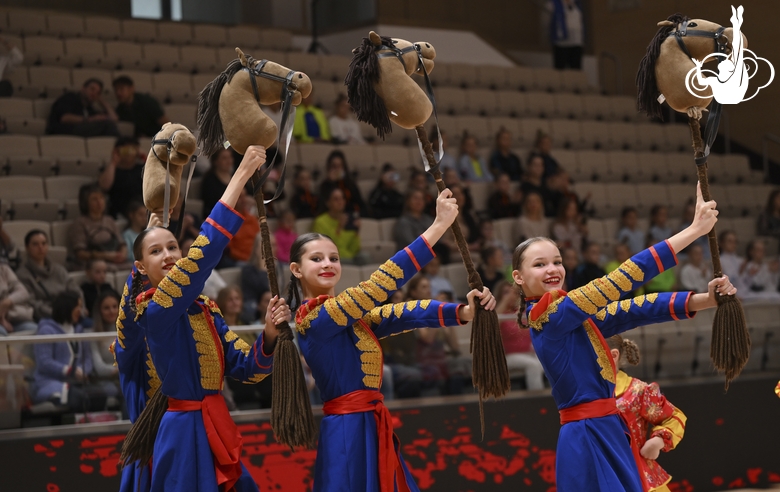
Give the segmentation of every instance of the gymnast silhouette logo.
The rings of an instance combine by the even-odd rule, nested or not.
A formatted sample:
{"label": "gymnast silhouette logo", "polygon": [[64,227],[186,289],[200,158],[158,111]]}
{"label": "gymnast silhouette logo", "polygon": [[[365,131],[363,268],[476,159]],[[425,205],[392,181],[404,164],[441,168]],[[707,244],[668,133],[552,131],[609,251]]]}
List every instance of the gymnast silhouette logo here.
{"label": "gymnast silhouette logo", "polygon": [[[744,47],[744,39],[740,31],[743,21],[744,8],[740,6],[736,9],[732,6],[732,13],[733,39],[730,53],[711,53],[702,60],[692,59],[695,65],[687,74],[685,80],[687,90],[694,96],[701,96],[694,91],[703,91],[710,86],[714,99],[721,104],[737,104],[751,99],[757,95],[760,90],[768,86],[774,78],[774,68],[770,62]],[[750,80],[758,73],[759,66],[762,61],[766,63],[770,72],[769,80],[763,85],[757,88],[752,95],[746,97]],[[712,60],[719,60],[717,74],[713,70],[703,69],[704,63]]]}

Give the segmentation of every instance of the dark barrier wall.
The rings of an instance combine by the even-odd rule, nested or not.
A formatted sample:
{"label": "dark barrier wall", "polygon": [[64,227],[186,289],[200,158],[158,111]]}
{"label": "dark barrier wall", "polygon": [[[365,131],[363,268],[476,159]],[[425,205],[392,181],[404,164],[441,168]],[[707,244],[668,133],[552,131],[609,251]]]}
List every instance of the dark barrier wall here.
{"label": "dark barrier wall", "polygon": [[[513,397],[500,402],[486,404],[486,437],[480,440],[477,404],[473,401],[394,410],[394,422],[408,463],[421,489],[432,491],[554,490],[555,448],[559,428],[557,411],[550,396]],[[725,396],[721,382],[662,386],[668,398],[688,415],[686,435],[677,450],[661,456],[660,463],[674,476],[670,488],[676,492],[695,492],[741,487],[763,487],[780,482],[780,400],[774,393],[777,377],[736,381]],[[7,492],[108,491],[118,490],[117,459],[123,435],[120,431],[50,438],[0,439],[0,462],[4,471],[0,480],[0,489]],[[296,492],[310,490],[316,451],[291,452],[274,441],[268,421],[239,423],[244,439],[244,462],[263,491]]]}

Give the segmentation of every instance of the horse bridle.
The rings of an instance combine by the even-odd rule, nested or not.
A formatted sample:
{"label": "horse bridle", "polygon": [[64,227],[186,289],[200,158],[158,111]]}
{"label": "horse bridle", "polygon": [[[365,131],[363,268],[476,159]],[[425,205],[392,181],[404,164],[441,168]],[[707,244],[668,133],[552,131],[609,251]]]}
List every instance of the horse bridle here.
{"label": "horse bridle", "polygon": [[[156,134],[151,143],[151,148],[152,152],[158,160],[166,162],[166,173],[164,197],[163,212],[163,227],[168,228],[169,224],[170,196],[170,168],[171,154],[173,150],[173,141],[176,134],[183,129],[177,129],[166,139],[158,139],[159,132]],[[181,226],[188,194],[191,182],[196,165],[197,155],[193,155],[190,161],[190,168],[188,178],[185,189],[185,193],[182,207],[180,211],[179,218],[176,231],[174,231],[174,235],[178,237],[178,233]],[[166,147],[166,160],[160,158],[155,149],[155,145],[159,145],[163,143]]]}
{"label": "horse bridle", "polygon": [[438,149],[435,155],[436,166],[431,167],[427,159],[422,144],[418,138],[418,145],[425,168],[426,172],[433,174],[439,171],[439,164],[444,154],[443,141],[438,121],[437,110],[433,89],[427,70],[425,67],[421,50],[419,43],[415,43],[405,48],[399,48],[393,45],[381,44],[376,54],[378,58],[393,57],[397,58],[403,66],[406,73],[407,67],[403,55],[414,51],[417,55],[418,65],[414,72],[422,72],[424,77],[426,88],[426,93],[432,105],[436,129],[438,137]]}
{"label": "horse bridle", "polygon": [[284,157],[281,167],[280,179],[274,196],[270,199],[263,201],[266,205],[279,198],[284,189],[286,162],[291,136],[292,126],[286,131],[293,108],[291,101],[298,88],[297,84],[293,81],[295,70],[290,70],[285,77],[278,76],[262,70],[269,60],[263,59],[253,65],[254,58],[247,56],[247,65],[241,69],[249,73],[253,93],[258,105],[260,105],[260,95],[256,77],[260,77],[282,83],[280,99],[282,104],[282,116],[278,130],[276,151],[272,157],[267,159],[256,174],[256,178],[252,180],[255,195],[262,192],[262,187],[274,166],[279,149],[282,145],[282,139],[286,134]]}

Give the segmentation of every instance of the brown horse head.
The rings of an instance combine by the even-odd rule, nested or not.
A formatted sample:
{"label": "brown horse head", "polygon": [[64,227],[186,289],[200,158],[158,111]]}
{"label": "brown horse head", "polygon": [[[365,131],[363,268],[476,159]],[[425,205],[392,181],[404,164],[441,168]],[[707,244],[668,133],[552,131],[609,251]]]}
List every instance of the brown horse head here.
{"label": "brown horse head", "polygon": [[392,132],[391,121],[406,129],[412,129],[427,122],[432,110],[432,106],[426,94],[410,77],[414,74],[423,76],[423,69],[429,73],[434,69],[435,48],[428,42],[413,43],[405,40],[380,36],[372,30],[359,47],[353,50],[354,55],[345,81],[349,101],[359,120],[369,123],[377,129],[377,134],[381,137]]}
{"label": "brown horse head", "polygon": [[[718,45],[722,43],[725,54],[730,54],[734,34],[733,27],[726,27],[719,36],[715,37],[722,25],[702,19],[690,19],[680,14],[674,14],[664,21],[658,23],[659,29],[650,45],[637,73],[638,100],[638,108],[648,114],[662,119],[661,103],[658,99],[660,94],[674,111],[685,113],[692,108],[706,108],[712,100],[712,90],[708,87],[693,95],[686,88],[685,79],[688,73],[695,65],[691,58],[702,60],[710,54],[718,52]],[[713,34],[710,36],[702,36],[680,35],[683,31],[698,31]],[[747,47],[747,39],[742,33],[743,46]],[[680,47],[678,39],[682,41],[688,54]]]}
{"label": "brown horse head", "polygon": [[258,103],[268,105],[282,101],[282,92],[287,86],[285,80],[290,79],[289,88],[294,91],[291,102],[295,107],[312,92],[312,83],[308,76],[302,72],[296,72],[274,62],[256,60],[236,48],[238,58],[229,64],[225,71],[203,89],[199,96],[197,120],[200,133],[198,138],[206,155],[212,155],[227,142],[239,153],[243,154],[249,145],[261,145],[267,148],[274,144],[277,133],[277,126],[261,109]]}
{"label": "brown horse head", "polygon": [[145,205],[150,211],[160,213],[164,212],[165,177],[168,169],[170,170],[170,202],[171,206],[177,202],[183,168],[197,150],[197,143],[195,137],[185,125],[170,122],[164,124],[159,132],[155,135],[153,144],[147,156],[143,179],[143,195]]}

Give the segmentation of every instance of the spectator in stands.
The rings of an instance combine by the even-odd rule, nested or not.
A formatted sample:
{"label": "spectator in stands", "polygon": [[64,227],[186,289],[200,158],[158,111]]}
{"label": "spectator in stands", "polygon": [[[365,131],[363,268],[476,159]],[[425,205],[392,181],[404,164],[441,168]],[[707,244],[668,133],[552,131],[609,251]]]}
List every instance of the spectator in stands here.
{"label": "spectator in stands", "polygon": [[84,137],[103,136],[120,136],[116,122],[118,118],[115,112],[102,98],[103,84],[99,79],[91,78],[84,82],[82,89],[78,92],[68,92],[59,97],[52,106],[46,129],[46,134],[58,134],[75,135]]}
{"label": "spectator in stands", "polygon": [[314,90],[312,90],[308,97],[302,99],[301,103],[296,109],[293,131],[293,135],[297,141],[301,143],[322,142],[329,142],[331,138],[328,122],[323,111],[318,107],[314,106]]}
{"label": "spectator in stands", "polygon": [[742,296],[744,292],[750,290],[741,284],[740,269],[745,260],[738,253],[738,239],[736,234],[730,230],[724,230],[719,235],[718,242],[720,249],[720,260],[723,274],[728,276],[733,285],[738,288],[738,296]]}
{"label": "spectator in stands", "polygon": [[562,169],[558,162],[551,156],[552,140],[550,136],[541,130],[538,130],[533,148],[531,152],[532,155],[536,154],[542,157],[544,170],[543,177],[545,178],[558,172]]}
{"label": "spectator in stands", "polygon": [[[425,202],[423,192],[418,189],[411,188],[406,194],[403,213],[396,222],[393,228],[393,238],[398,249],[402,249],[427,229],[433,222],[433,218],[425,212]],[[444,237],[434,247],[434,251],[444,264],[449,264],[450,250],[448,246],[440,246]]]}
{"label": "spectator in stands", "polygon": [[34,309],[29,302],[30,294],[9,265],[0,263],[0,335],[7,335],[12,332],[36,331],[37,325],[34,320]]}
{"label": "spectator in stands", "polygon": [[169,121],[158,101],[150,95],[136,92],[133,80],[129,76],[123,75],[113,80],[113,88],[118,104],[116,108],[118,120],[133,123],[136,137],[144,136],[149,137],[154,137],[165,123]]}
{"label": "spectator in stands", "polygon": [[505,260],[505,264],[510,264],[511,262],[512,251],[508,245],[503,240],[498,238],[496,235],[494,221],[485,219],[481,221],[478,226],[479,230],[479,235],[473,246],[479,246],[471,251],[479,252],[488,247],[494,247],[498,249],[503,253]]}
{"label": "spectator in stands", "polygon": [[290,199],[289,204],[290,209],[297,219],[311,218],[315,217],[319,209],[319,200],[317,195],[313,193],[311,173],[300,165],[295,167],[294,178],[294,192]]}
{"label": "spectator in stands", "polygon": [[531,193],[535,193],[542,197],[546,194],[546,189],[544,185],[544,163],[541,156],[533,154],[529,157],[527,166],[520,185],[520,189],[524,197]]}
{"label": "spectator in stands", "polygon": [[[694,217],[695,211],[695,206],[693,201],[691,198],[683,209],[682,220],[678,230],[678,231],[682,230],[690,225]],[[694,241],[694,244],[699,244],[702,248],[705,259],[710,259],[709,241],[706,235],[700,237]],[[678,252],[678,257],[683,260],[687,254],[685,250],[682,252]]]}
{"label": "spectator in stands", "polygon": [[[631,252],[627,244],[622,243],[618,243],[614,245],[614,246],[612,259],[605,264],[604,268],[607,273],[610,273],[619,267],[623,263],[631,257]],[[566,271],[570,271],[567,266]]]}
{"label": "spectator in stands", "polygon": [[[524,371],[526,386],[527,390],[539,390],[544,388],[544,371],[541,364],[536,356],[531,343],[529,330],[519,328],[515,316],[511,319],[503,320],[499,324],[508,368],[510,373],[520,370]],[[509,282],[503,282],[497,285],[497,304],[496,311],[499,315],[504,314],[511,314],[516,315],[519,300],[517,291]]]}
{"label": "spectator in stands", "polygon": [[122,236],[127,246],[127,251],[128,261],[133,262],[135,259],[133,255],[133,244],[138,235],[147,227],[147,210],[142,201],[136,200],[132,200],[125,211],[125,215],[129,221],[128,227],[123,231]]}
{"label": "spectator in stands", "polygon": [[[201,292],[201,294],[206,296],[212,299],[216,299],[220,290],[227,286],[227,283],[217,270],[218,269],[213,269],[211,274],[207,279]],[[195,238],[188,237],[180,240],[180,248],[182,252],[182,258],[186,257],[193,243]]]}
{"label": "spectator in stands", "polygon": [[[564,267],[566,272],[575,272],[580,264],[580,252],[571,247],[566,247],[561,249],[562,264]],[[575,287],[575,278],[573,274],[571,275],[566,275],[564,281],[564,290],[569,291],[573,290]]]}
{"label": "spectator in stands", "polygon": [[432,145],[432,149],[435,153],[439,152],[439,130],[441,135],[441,143],[446,152],[441,156],[440,169],[444,172],[451,169],[458,171],[458,163],[453,151],[449,151],[447,132],[441,130],[434,126],[429,133],[429,140]]}
{"label": "spectator in stands", "polygon": [[568,69],[581,70],[584,39],[584,20],[580,0],[551,0],[546,3],[546,9],[551,14],[550,25],[550,38],[553,49],[553,55],[554,67],[559,70]]}
{"label": "spectator in stands", "polygon": [[404,205],[404,197],[397,189],[397,185],[400,180],[400,176],[391,164],[387,163],[382,167],[382,174],[376,185],[369,195],[369,204],[375,219],[397,218],[402,214]]}
{"label": "spectator in stands", "polygon": [[497,176],[503,173],[507,174],[512,181],[520,181],[523,173],[520,158],[511,151],[512,139],[511,133],[506,129],[502,127],[496,135],[495,144],[495,149],[490,158],[489,165],[490,170],[493,175]]}
{"label": "spectator in stands", "polygon": [[575,288],[581,287],[598,278],[602,277],[607,274],[601,266],[601,245],[596,242],[588,242],[583,249],[582,255],[583,261],[574,269],[572,287]]}
{"label": "spectator in stands", "polygon": [[441,266],[441,261],[438,256],[435,256],[422,270],[423,275],[428,279],[432,298],[437,298],[441,292],[454,292],[454,288],[448,279],[440,275],[439,274]]}
{"label": "spectator in stands", "polygon": [[632,207],[625,207],[621,213],[621,227],[618,232],[617,237],[617,242],[627,244],[630,250],[632,255],[644,250],[645,248],[646,232],[639,227],[638,220],[638,215],[636,209]]}
{"label": "spectator in stands", "polygon": [[85,304],[91,318],[95,317],[94,309],[96,300],[104,291],[113,291],[114,289],[112,285],[106,282],[107,270],[107,265],[105,261],[101,259],[90,259],[87,263],[85,272],[86,274],[86,280],[80,286]]}
{"label": "spectator in stands", "polygon": [[550,226],[549,221],[544,215],[543,204],[541,194],[534,192],[525,194],[522,210],[522,215],[519,217],[515,227],[516,245],[528,238],[548,235]]}
{"label": "spectator in stands", "polygon": [[562,190],[564,189],[563,180],[567,178],[563,173],[559,172],[548,176],[544,179],[543,198],[545,212],[545,216],[549,218],[556,218],[559,214],[562,203],[567,197]]}
{"label": "spectator in stands", "polygon": [[79,189],[79,207],[81,215],[72,223],[68,231],[68,246],[71,265],[75,268],[83,268],[90,259],[100,259],[105,260],[111,270],[130,268],[127,259],[127,247],[114,219],[106,214],[106,201],[104,193],[98,184],[86,184]]}
{"label": "spectator in stands", "polygon": [[505,258],[502,250],[494,246],[487,246],[480,252],[481,264],[477,270],[482,279],[484,286],[493,291],[496,284],[504,280],[505,274]]}
{"label": "spectator in stands", "polygon": [[711,266],[710,262],[704,260],[701,246],[697,244],[693,244],[688,249],[688,257],[679,274],[679,282],[682,289],[699,292],[704,291],[700,288],[706,289],[709,282],[713,277]]}
{"label": "spectator in stands", "polygon": [[563,199],[563,203],[558,207],[558,214],[551,226],[550,237],[557,243],[559,248],[564,247],[571,247],[578,251],[583,247],[586,240],[588,232],[586,223],[584,218],[581,214],[576,199],[569,197]]}
{"label": "spectator in stands", "polygon": [[742,294],[741,298],[746,301],[761,301],[776,302],[780,301],[780,293],[778,293],[778,282],[780,278],[780,262],[776,258],[770,262],[765,261],[765,242],[760,239],[755,239],[748,244],[746,258],[740,269],[740,283],[746,287],[747,291]]}
{"label": "spectator in stands", "polygon": [[290,261],[290,251],[293,243],[298,236],[295,225],[296,217],[293,212],[289,210],[285,210],[280,215],[277,227],[273,235],[276,245],[273,249],[282,272],[287,272]]}
{"label": "spectator in stands", "polygon": [[[250,321],[256,320],[257,305],[263,294],[270,291],[270,286],[268,277],[268,273],[262,249],[263,245],[261,235],[257,235],[255,239],[249,261],[241,267],[240,284],[243,302],[243,319]],[[289,264],[289,247],[286,251],[279,247],[279,243],[275,241],[276,235],[271,235],[271,245],[273,250],[277,255],[283,252],[287,254],[287,261]],[[260,318],[261,322],[264,322],[264,318]],[[280,275],[279,279],[285,278]]]}
{"label": "spectator in stands", "polygon": [[221,268],[240,266],[247,263],[251,255],[255,239],[260,234],[260,228],[259,221],[255,219],[256,215],[256,203],[254,197],[247,193],[246,189],[243,189],[235,207],[240,214],[247,218],[230,241],[226,249],[220,264]]}
{"label": "spectator in stands", "polygon": [[407,190],[419,190],[423,195],[425,213],[432,216],[435,214],[435,204],[437,195],[431,193],[431,183],[429,180],[429,175],[425,172],[418,169],[414,169],[411,174],[408,185]]}
{"label": "spectator in stands", "polygon": [[[454,184],[448,187],[452,193],[452,197],[456,199],[459,209],[457,220],[463,235],[472,251],[479,251],[479,247],[481,243],[480,231],[473,208],[473,202],[470,196],[466,194],[466,189],[461,185]],[[448,246],[453,254],[458,254],[458,247],[454,240],[454,236],[447,234],[444,240],[444,244]]]}
{"label": "spectator in stands", "polygon": [[146,156],[141,151],[138,140],[133,137],[120,137],[115,143],[110,162],[105,167],[98,178],[98,182],[103,191],[107,193],[110,199],[109,208],[109,214],[116,219],[119,213],[125,213],[129,204],[134,200],[143,202],[143,173]]}
{"label": "spectator in stands", "polygon": [[647,239],[646,244],[654,245],[667,239],[672,236],[672,229],[667,225],[668,215],[668,209],[663,205],[655,205],[651,208],[650,219],[650,226]]}
{"label": "spectator in stands", "polygon": [[210,157],[211,167],[204,175],[201,184],[201,199],[203,202],[203,208],[202,217],[208,217],[211,211],[220,199],[226,188],[235,170],[235,159],[232,149],[220,149],[215,154]]}
{"label": "spectator in stands", "polygon": [[4,79],[3,77],[7,75],[7,71],[13,71],[14,67],[22,63],[24,58],[23,54],[18,47],[10,42],[7,38],[0,36],[0,43],[4,48],[4,52],[0,54],[0,82],[0,97],[11,97],[13,94],[13,86],[10,81]]}
{"label": "spectator in stands", "polygon": [[458,163],[458,167],[461,177],[468,182],[488,182],[493,181],[493,177],[482,157],[478,155],[478,143],[475,137],[464,132],[461,144],[461,154]]}
{"label": "spectator in stands", "polygon": [[758,235],[780,238],[780,190],[775,190],[770,193],[764,210],[759,216],[757,226],[757,231]]}
{"label": "spectator in stands", "polygon": [[334,188],[340,189],[346,201],[346,210],[357,213],[359,215],[365,215],[365,205],[361,194],[349,171],[345,155],[339,150],[334,150],[328,156],[326,162],[326,175],[320,186],[319,193],[319,197],[324,200],[326,196],[330,196],[330,191]]}
{"label": "spectator in stands", "polygon": [[[244,313],[242,292],[240,287],[236,285],[229,285],[220,290],[215,300],[228,327],[240,326],[249,324],[251,320],[245,318],[242,313]],[[257,336],[251,333],[243,333],[238,336],[249,343],[254,343]]]}
{"label": "spectator in stands", "polygon": [[312,225],[312,232],[323,234],[331,238],[338,249],[341,263],[346,264],[355,264],[359,265],[367,263],[368,258],[361,250],[361,240],[359,234],[360,220],[358,215],[346,210],[346,201],[343,193],[339,187],[333,187],[327,195],[322,195],[326,200],[326,211],[315,219]]}
{"label": "spectator in stands", "polygon": [[[420,328],[415,331],[416,339],[416,364],[422,370],[423,385],[438,387],[444,390],[444,394],[461,394],[466,380],[471,377],[471,356],[461,354],[457,334],[453,326],[439,328]],[[429,281],[425,276],[415,275],[407,284],[406,302],[431,299],[431,293]]]}
{"label": "spectator in stands", "polygon": [[337,144],[367,144],[362,135],[360,126],[353,114],[352,109],[347,100],[347,96],[340,93],[335,102],[335,113],[328,121],[329,126],[333,142]]}
{"label": "spectator in stands", "polygon": [[[110,341],[89,342],[94,371],[94,375],[99,379],[104,381],[103,385],[110,391],[113,385],[115,395],[119,395],[118,380],[118,371],[113,355],[109,349]],[[85,331],[101,332],[116,332],[115,324],[118,316],[120,296],[115,290],[111,289],[102,291],[96,300],[93,310],[93,328]]]}
{"label": "spectator in stands", "polygon": [[523,194],[519,189],[512,190],[512,185],[509,174],[502,172],[495,175],[494,186],[495,190],[488,199],[488,212],[492,219],[513,218],[519,215]]}
{"label": "spectator in stands", "polygon": [[3,219],[0,215],[0,263],[7,263],[13,267],[16,267],[19,263],[19,252],[11,237],[3,227]]}
{"label": "spectator in stands", "polygon": [[52,302],[57,295],[64,291],[69,291],[81,296],[81,290],[74,280],[70,277],[64,266],[53,262],[48,258],[49,246],[47,234],[41,230],[35,229],[27,233],[25,237],[25,247],[26,253],[24,262],[16,273],[18,277],[31,296],[28,301],[34,310],[34,320],[39,321],[43,318],[52,317]]}

